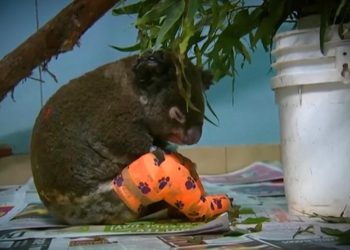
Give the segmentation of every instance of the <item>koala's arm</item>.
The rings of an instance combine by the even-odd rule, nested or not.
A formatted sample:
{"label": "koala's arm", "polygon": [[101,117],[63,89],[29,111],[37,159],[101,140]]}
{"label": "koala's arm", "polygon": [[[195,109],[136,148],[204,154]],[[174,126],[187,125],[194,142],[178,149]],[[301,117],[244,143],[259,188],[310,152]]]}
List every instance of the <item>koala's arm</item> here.
{"label": "koala's arm", "polygon": [[116,131],[104,129],[101,130],[100,136],[89,137],[87,141],[90,148],[91,148],[98,154],[102,157],[114,163],[124,166],[129,164],[144,154],[150,152],[153,145],[153,139],[145,128],[141,126],[137,127],[136,126],[128,125],[130,126],[122,131]]}

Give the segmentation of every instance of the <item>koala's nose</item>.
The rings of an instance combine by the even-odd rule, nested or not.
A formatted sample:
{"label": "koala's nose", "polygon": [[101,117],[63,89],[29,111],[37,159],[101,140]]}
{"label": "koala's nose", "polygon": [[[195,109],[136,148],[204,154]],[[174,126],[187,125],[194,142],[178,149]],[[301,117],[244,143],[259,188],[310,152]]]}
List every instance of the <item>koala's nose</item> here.
{"label": "koala's nose", "polygon": [[200,140],[202,132],[202,126],[191,126],[187,131],[186,135],[184,139],[184,143],[188,145],[194,144],[198,142]]}

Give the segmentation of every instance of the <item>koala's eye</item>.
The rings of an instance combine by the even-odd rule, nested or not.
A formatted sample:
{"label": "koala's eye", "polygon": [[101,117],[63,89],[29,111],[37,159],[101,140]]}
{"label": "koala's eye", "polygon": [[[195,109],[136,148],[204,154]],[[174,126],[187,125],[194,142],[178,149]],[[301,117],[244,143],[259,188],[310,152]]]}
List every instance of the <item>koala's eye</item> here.
{"label": "koala's eye", "polygon": [[186,118],[184,114],[180,111],[178,107],[174,106],[169,109],[169,116],[170,118],[175,120],[179,122],[180,124],[184,124],[186,122]]}

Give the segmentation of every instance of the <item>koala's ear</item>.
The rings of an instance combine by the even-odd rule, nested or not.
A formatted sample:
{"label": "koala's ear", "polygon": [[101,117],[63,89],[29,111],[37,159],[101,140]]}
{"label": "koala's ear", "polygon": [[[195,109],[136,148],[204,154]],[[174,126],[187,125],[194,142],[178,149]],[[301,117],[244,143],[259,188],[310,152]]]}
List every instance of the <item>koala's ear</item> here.
{"label": "koala's ear", "polygon": [[201,73],[203,88],[204,90],[208,90],[213,83],[213,76],[209,70],[202,70]]}
{"label": "koala's ear", "polygon": [[136,63],[133,68],[134,75],[137,81],[140,85],[140,87],[147,87],[155,82],[155,80],[161,78],[168,73],[169,66],[169,62],[166,57],[163,51],[157,51],[153,52],[147,52],[138,58]]}

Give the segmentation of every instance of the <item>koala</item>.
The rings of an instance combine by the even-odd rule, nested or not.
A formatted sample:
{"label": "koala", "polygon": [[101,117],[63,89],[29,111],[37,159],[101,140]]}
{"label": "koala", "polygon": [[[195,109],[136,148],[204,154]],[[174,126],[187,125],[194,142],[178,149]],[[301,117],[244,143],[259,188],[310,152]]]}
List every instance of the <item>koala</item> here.
{"label": "koala", "polygon": [[[201,136],[204,114],[203,91],[209,88],[212,79],[209,73],[194,66],[189,60],[185,62],[185,68],[191,84],[191,102],[196,108],[188,108],[178,85],[178,74],[175,65],[176,61],[173,53],[165,49],[139,55],[135,55],[104,65],[73,80],[59,89],[47,102],[41,110],[33,126],[31,145],[31,164],[34,182],[40,198],[51,214],[64,223],[75,225],[80,224],[115,224],[135,220],[140,216],[129,210],[112,189],[112,180],[129,164],[154,148],[162,152],[169,143],[188,145],[197,143]],[[154,208],[144,214],[153,212]]]}

